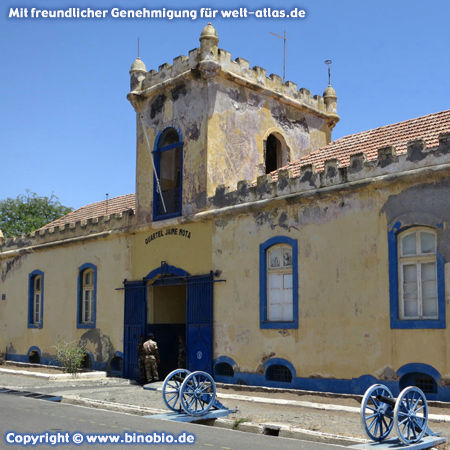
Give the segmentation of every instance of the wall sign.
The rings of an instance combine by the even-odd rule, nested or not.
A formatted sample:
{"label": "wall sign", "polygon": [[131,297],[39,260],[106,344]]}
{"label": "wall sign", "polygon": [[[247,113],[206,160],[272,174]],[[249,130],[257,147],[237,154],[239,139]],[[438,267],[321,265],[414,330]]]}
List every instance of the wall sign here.
{"label": "wall sign", "polygon": [[180,228],[168,228],[164,230],[159,230],[152,234],[148,236],[145,240],[145,244],[148,244],[154,240],[160,238],[167,236],[171,236],[169,235],[183,237],[189,239],[191,238],[191,232],[187,230]]}

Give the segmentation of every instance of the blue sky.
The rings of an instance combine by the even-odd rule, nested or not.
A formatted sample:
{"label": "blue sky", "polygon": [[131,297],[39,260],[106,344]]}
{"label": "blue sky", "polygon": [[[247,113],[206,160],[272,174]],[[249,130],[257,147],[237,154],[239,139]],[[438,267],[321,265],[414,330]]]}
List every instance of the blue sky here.
{"label": "blue sky", "polygon": [[[334,130],[333,139],[388,124],[448,109],[450,61],[448,57],[450,6],[449,0],[385,0],[369,2],[358,0],[219,1],[79,0],[8,0],[0,8],[0,40],[2,69],[0,73],[0,199],[15,197],[28,189],[42,196],[56,195],[64,205],[75,208],[110,197],[131,193],[135,191],[135,113],[126,98],[129,88],[129,69],[137,54],[137,40],[140,39],[140,55],[149,71],[199,46],[199,37],[202,29],[210,20],[219,33],[219,47],[231,52],[233,59],[241,57],[250,61],[250,66],[262,66],[269,73],[283,74],[283,41],[268,33],[287,34],[286,78],[320,96],[327,85],[326,59],[332,59],[332,84],[338,95],[338,110],[341,120]],[[72,7],[111,10],[115,7],[128,10],[149,9],[196,10],[197,19],[124,19],[108,17],[104,19],[57,19],[9,18],[10,8],[19,8],[55,10]],[[305,19],[256,18],[208,19],[198,17],[202,7],[224,10],[243,8],[253,11],[269,8],[290,11],[297,7],[306,11]]]}

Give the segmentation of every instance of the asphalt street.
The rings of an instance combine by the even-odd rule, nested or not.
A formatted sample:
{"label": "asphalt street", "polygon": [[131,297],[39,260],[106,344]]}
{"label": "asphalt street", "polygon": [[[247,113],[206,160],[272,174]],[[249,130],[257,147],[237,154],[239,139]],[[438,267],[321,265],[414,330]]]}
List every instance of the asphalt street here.
{"label": "asphalt street", "polygon": [[[286,438],[252,434],[243,432],[199,425],[174,422],[160,421],[150,418],[41,400],[32,399],[9,395],[2,395],[0,401],[0,432],[1,436],[0,449],[10,450],[14,448],[22,448],[26,439],[39,439],[33,447],[52,448],[57,441],[59,447],[70,449],[85,447],[92,449],[111,449],[124,448],[143,449],[155,444],[161,449],[181,448],[185,445],[196,449],[253,450],[276,449],[283,450],[320,450],[331,449],[330,445],[309,442]],[[167,436],[186,441],[193,440],[193,444],[167,444],[156,442],[172,439]],[[112,436],[119,441],[115,444],[98,442],[98,436]],[[153,441],[146,444],[137,444],[139,437]],[[96,439],[96,443],[87,442]],[[81,441],[76,445],[74,441]],[[32,446],[32,441],[27,445]]]}

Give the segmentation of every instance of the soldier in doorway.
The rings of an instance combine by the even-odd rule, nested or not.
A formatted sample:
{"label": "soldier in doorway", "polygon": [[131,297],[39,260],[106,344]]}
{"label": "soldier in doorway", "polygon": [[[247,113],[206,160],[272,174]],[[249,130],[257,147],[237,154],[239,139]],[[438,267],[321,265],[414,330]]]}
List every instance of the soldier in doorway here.
{"label": "soldier in doorway", "polygon": [[146,340],[145,334],[141,334],[137,348],[138,354],[138,359],[140,378],[141,383],[145,383],[147,379],[146,377],[145,360],[144,344]]}
{"label": "soldier in doorway", "polygon": [[148,341],[144,342],[143,347],[145,354],[145,368],[146,372],[147,382],[159,381],[158,369],[158,365],[160,361],[160,358],[158,349],[157,344],[154,340],[154,336],[153,333],[148,333]]}

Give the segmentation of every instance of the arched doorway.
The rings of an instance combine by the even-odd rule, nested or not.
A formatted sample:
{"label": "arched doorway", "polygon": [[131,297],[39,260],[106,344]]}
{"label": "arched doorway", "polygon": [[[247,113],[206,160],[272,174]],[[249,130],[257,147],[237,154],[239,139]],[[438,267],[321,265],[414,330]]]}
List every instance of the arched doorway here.
{"label": "arched doorway", "polygon": [[124,360],[124,377],[139,380],[139,370],[137,358],[137,347],[140,334],[154,333],[160,351],[161,361],[159,369],[161,379],[177,367],[178,349],[178,336],[185,334],[186,346],[186,368],[191,371],[201,370],[212,374],[213,322],[213,274],[192,276],[184,270],[167,264],[163,262],[160,267],[152,271],[140,282],[130,282],[125,284]]}

